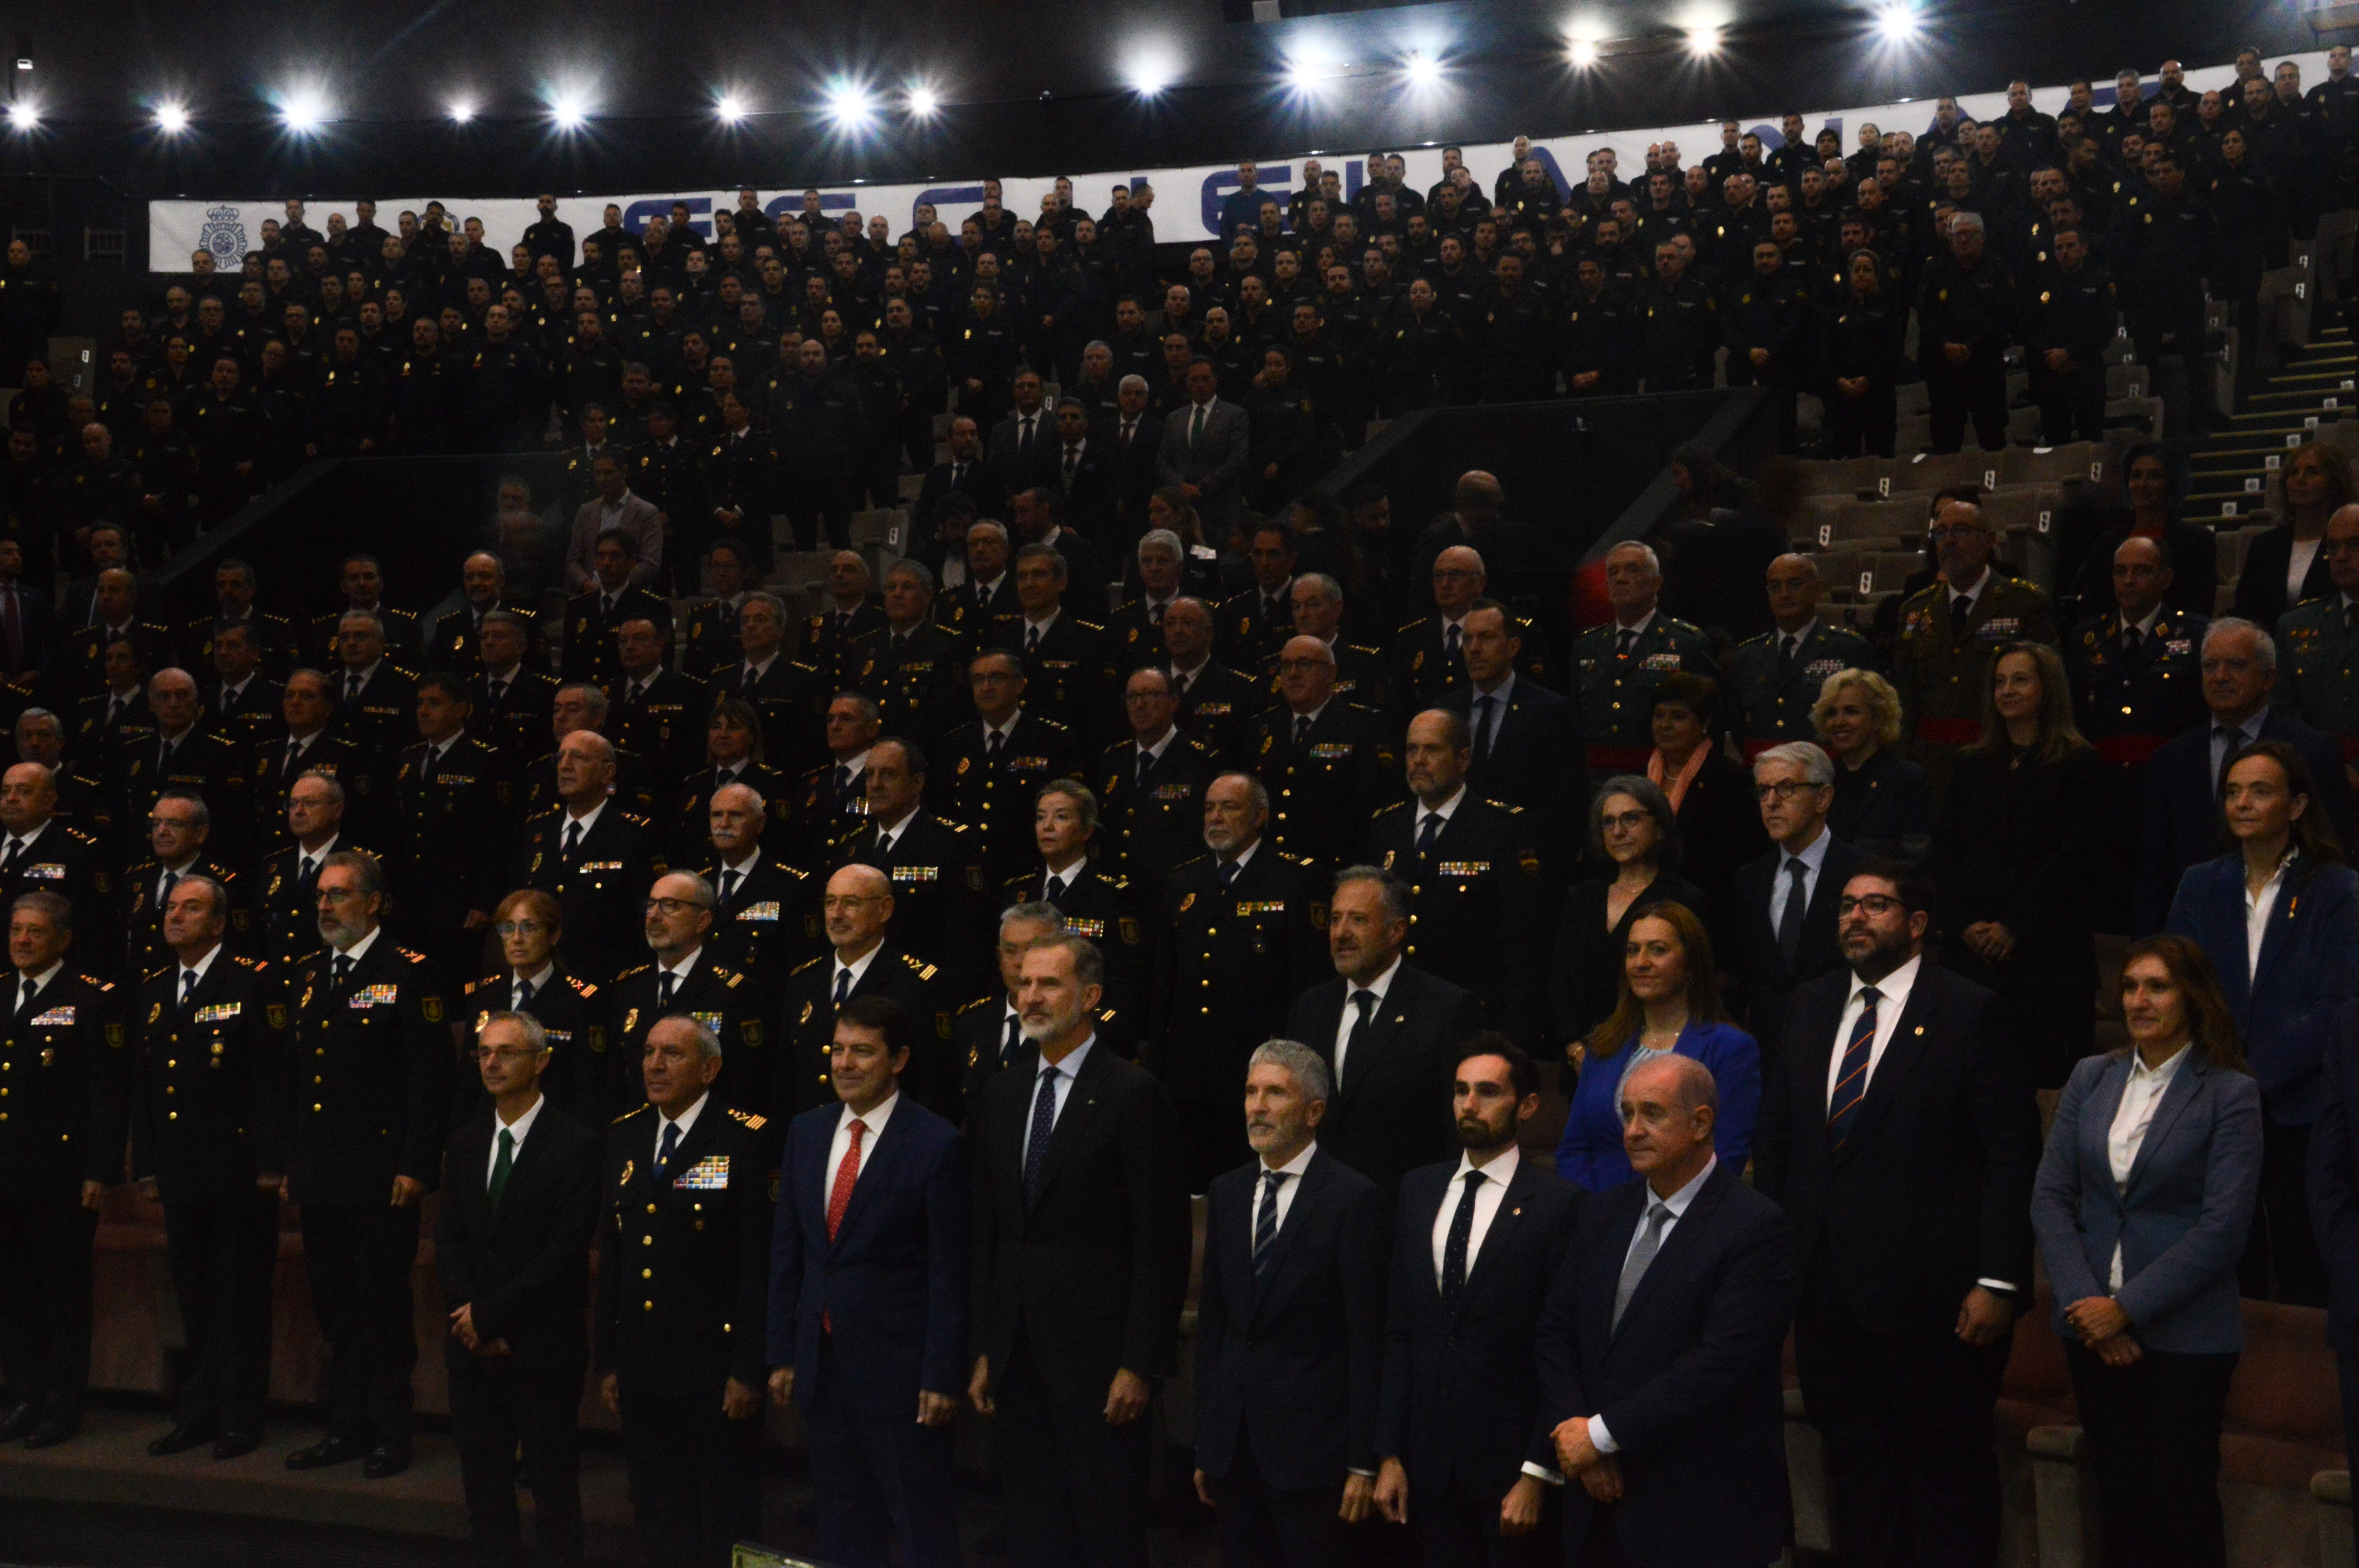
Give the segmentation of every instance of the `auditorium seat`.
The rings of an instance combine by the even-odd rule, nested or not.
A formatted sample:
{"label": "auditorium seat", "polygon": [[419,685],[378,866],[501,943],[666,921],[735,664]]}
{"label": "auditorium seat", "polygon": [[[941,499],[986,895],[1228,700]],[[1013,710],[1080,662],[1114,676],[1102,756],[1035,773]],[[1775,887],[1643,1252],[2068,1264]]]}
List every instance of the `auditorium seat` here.
{"label": "auditorium seat", "polygon": [[1897,495],[1904,492],[1924,493],[1960,484],[1976,484],[1986,490],[1998,485],[1998,464],[2003,454],[1970,449],[1945,455],[1919,454],[1900,456],[1892,471],[1889,493]]}
{"label": "auditorium seat", "polygon": [[1855,458],[1798,462],[1795,466],[1803,481],[1803,495],[1854,497],[1867,492],[1881,494],[1892,466],[1890,460],[1870,456]]}

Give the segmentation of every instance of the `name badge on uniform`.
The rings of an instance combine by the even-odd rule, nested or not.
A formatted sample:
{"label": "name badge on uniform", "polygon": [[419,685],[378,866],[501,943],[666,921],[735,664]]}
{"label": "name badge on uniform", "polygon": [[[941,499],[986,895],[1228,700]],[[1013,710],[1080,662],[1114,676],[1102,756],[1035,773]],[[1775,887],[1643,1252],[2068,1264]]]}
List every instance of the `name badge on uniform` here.
{"label": "name badge on uniform", "polygon": [[1674,652],[1664,652],[1648,655],[1642,663],[1641,667],[1647,670],[1665,671],[1676,671],[1681,667],[1680,655]]}
{"label": "name badge on uniform", "polygon": [[242,1002],[220,1002],[207,1005],[196,1010],[192,1016],[192,1022],[198,1023],[207,1023],[229,1021],[239,1017],[242,1011]]}
{"label": "name badge on uniform", "polygon": [[1150,798],[1158,802],[1185,802],[1194,794],[1194,786],[1185,784],[1160,784],[1150,792]]}
{"label": "name badge on uniform", "polygon": [[1242,918],[1252,918],[1263,914],[1282,914],[1286,907],[1286,900],[1262,900],[1258,901],[1239,901],[1236,907],[1237,915]]}
{"label": "name badge on uniform", "polygon": [[31,1027],[70,1026],[76,1022],[76,1008],[72,1005],[64,1005],[47,1010],[29,1020]]}
{"label": "name badge on uniform", "polygon": [[1350,759],[1353,752],[1353,744],[1347,742],[1323,742],[1311,745],[1310,754],[1314,761],[1332,762]]}
{"label": "name badge on uniform", "polygon": [[1026,756],[1011,760],[1006,765],[1010,770],[1045,771],[1049,765],[1049,760],[1044,756]]}
{"label": "name badge on uniform", "polygon": [[365,1009],[382,1005],[393,1005],[398,1001],[398,986],[392,984],[373,984],[354,991],[348,1000],[348,1008]]}
{"label": "name badge on uniform", "polygon": [[709,1155],[698,1161],[672,1183],[675,1189],[694,1190],[723,1190],[727,1188],[729,1177],[729,1157],[725,1155]]}
{"label": "name badge on uniform", "polygon": [[1194,711],[1198,714],[1210,717],[1227,717],[1234,711],[1234,704],[1229,702],[1207,702],[1197,703]]}
{"label": "name badge on uniform", "polygon": [[781,903],[777,900],[750,904],[739,912],[735,918],[742,921],[753,921],[774,922],[780,918]]}

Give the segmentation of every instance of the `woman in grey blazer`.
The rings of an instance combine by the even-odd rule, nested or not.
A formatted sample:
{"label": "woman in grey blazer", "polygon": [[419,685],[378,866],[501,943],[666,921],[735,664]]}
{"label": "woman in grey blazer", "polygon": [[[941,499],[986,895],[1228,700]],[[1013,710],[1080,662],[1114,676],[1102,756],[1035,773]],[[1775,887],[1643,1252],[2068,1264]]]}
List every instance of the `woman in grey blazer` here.
{"label": "woman in grey blazer", "polygon": [[2131,946],[2121,990],[2132,1047],[2081,1060],[2065,1087],[2037,1179],[2032,1214],[2106,1523],[2106,1563],[2114,1568],[2225,1564],[2224,1530],[2218,1498],[2219,1439],[2230,1380],[2243,1346],[2236,1266],[2253,1216],[2261,1164],[2261,1106],[2225,1001],[2201,947],[2185,937],[2158,935]]}

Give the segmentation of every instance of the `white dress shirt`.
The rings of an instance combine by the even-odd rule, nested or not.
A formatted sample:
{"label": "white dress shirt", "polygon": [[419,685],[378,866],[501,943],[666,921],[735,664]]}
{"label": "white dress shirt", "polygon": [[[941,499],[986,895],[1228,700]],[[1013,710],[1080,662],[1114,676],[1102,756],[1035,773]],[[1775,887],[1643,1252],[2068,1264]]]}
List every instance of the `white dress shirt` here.
{"label": "white dress shirt", "polygon": [[1034,1075],[1032,1089],[1027,1099],[1027,1133],[1019,1149],[1019,1171],[1028,1159],[1030,1134],[1030,1107],[1037,1102],[1040,1074],[1053,1072],[1051,1133],[1069,1098],[1076,1078],[1094,1044],[1094,1033],[1052,1067],[1044,1063]]}
{"label": "white dress shirt", "polygon": [[517,1002],[522,986],[530,985],[536,997],[544,994],[554,975],[555,966],[553,960],[545,961],[537,973],[527,976],[518,976],[512,972],[510,981],[510,1011],[520,1011]]}
{"label": "white dress shirt", "polygon": [[[1703,1185],[1718,1164],[1716,1154],[1710,1156],[1703,1170],[1670,1195],[1658,1200],[1650,1187],[1625,1255],[1625,1263],[1646,1232],[1648,1215],[1657,1200],[1669,1212],[1658,1238],[1657,1258]],[[1614,1439],[1601,1415],[1592,1414],[1588,1419],[1589,1442],[1603,1454],[1618,1452],[1618,1443]]]}
{"label": "white dress shirt", "polygon": [[1372,1025],[1381,1011],[1389,985],[1399,970],[1402,961],[1397,956],[1382,974],[1363,989],[1347,981],[1343,1008],[1332,1051],[1332,1075],[1338,1084],[1344,1075],[1347,1043],[1359,1019],[1359,1011],[1353,999],[1364,989],[1375,998],[1368,1011],[1368,1019]]}
{"label": "white dress shirt", "polygon": [[570,831],[571,823],[579,822],[580,829],[579,838],[586,841],[606,807],[607,798],[602,798],[586,813],[575,817],[569,813],[567,822],[559,826],[560,851],[566,838],[572,836]]}
{"label": "white dress shirt", "polygon": [[821,1175],[821,1197],[823,1215],[832,1194],[837,1173],[851,1145],[851,1123],[857,1119],[865,1128],[855,1172],[855,1183],[872,1156],[886,1124],[898,1103],[897,1090],[880,1104],[866,1113],[854,1113],[848,1105],[842,1106]]}
{"label": "white dress shirt", "polygon": [[842,962],[839,957],[834,957],[829,981],[829,996],[832,999],[838,982],[842,974],[849,972],[851,980],[845,995],[856,989],[884,946],[881,941],[859,958],[848,963]]}
{"label": "white dress shirt", "polygon": [[[1275,1231],[1282,1234],[1286,1219],[1317,1149],[1315,1140],[1286,1163],[1274,1169],[1288,1178],[1277,1188]],[[1257,1233],[1266,1184],[1263,1178],[1270,1168],[1264,1164],[1256,1172],[1247,1216],[1249,1254],[1253,1236]]]}
{"label": "white dress shirt", "polygon": [[1781,846],[1772,845],[1778,858],[1771,881],[1770,925],[1773,933],[1780,928],[1793,880],[1785,864],[1789,860],[1799,859],[1804,864],[1802,892],[1805,913],[1810,906],[1832,842],[1832,836],[1822,823],[1820,832],[1811,844],[1797,853],[1789,853]]}
{"label": "white dress shirt", "polygon": [[650,1152],[650,1170],[655,1159],[660,1156],[664,1127],[676,1124],[679,1130],[675,1145],[675,1158],[679,1149],[685,1146],[703,1106],[710,1101],[712,1096],[708,1093],[701,1095],[676,1118],[667,1118],[659,1112],[654,1130],[654,1139]]}
{"label": "white dress shirt", "polygon": [[[2107,1149],[2110,1171],[2117,1189],[2125,1186],[2159,1106],[2188,1055],[2189,1046],[2184,1044],[2158,1066],[2148,1068],[2142,1055],[2133,1049],[2129,1074],[2108,1134]],[[2117,1292],[2124,1281],[2122,1246],[2117,1238],[2110,1263],[2107,1290]]]}
{"label": "white dress shirt", "polygon": [[1440,806],[1427,807],[1420,801],[1412,827],[1412,846],[1421,838],[1430,819],[1438,818],[1445,828],[1466,796],[1466,786],[1462,785]]}
{"label": "white dress shirt", "polygon": [[2286,872],[2294,857],[2288,855],[2282,859],[2256,894],[2251,891],[2247,881],[2245,894],[2245,912],[2248,982],[2256,970],[2267,929],[2276,905],[2282,894]]}
{"label": "white dress shirt", "polygon": [[[1520,1148],[1513,1144],[1480,1169],[1485,1179],[1477,1189],[1465,1266],[1471,1279],[1484,1242],[1507,1187],[1514,1178],[1520,1162]],[[1458,1166],[1451,1175],[1437,1214],[1430,1238],[1431,1261],[1438,1291],[1442,1275],[1447,1238],[1469,1173],[1476,1168],[1463,1152]]]}
{"label": "white dress shirt", "polygon": [[[221,944],[217,943],[193,964],[182,964],[176,966],[178,970],[174,981],[175,998],[190,993],[196,986],[201,985],[215,958],[222,951]],[[195,977],[193,984],[187,979],[192,973]]]}
{"label": "white dress shirt", "polygon": [[537,1095],[532,1106],[513,1122],[497,1121],[490,1140],[485,1170],[485,1186],[487,1192],[498,1161],[498,1134],[505,1130],[511,1137],[511,1171],[520,1157],[527,1137],[546,1100],[546,1095]]}

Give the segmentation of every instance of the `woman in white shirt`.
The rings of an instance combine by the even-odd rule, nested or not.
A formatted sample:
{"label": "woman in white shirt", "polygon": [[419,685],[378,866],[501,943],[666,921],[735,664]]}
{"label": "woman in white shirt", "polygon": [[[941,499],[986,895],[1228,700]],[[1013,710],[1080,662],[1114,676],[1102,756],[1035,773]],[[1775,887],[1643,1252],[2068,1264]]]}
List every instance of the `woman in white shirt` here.
{"label": "woman in white shirt", "polygon": [[2124,969],[2121,995],[2131,1046],[2082,1060],[2064,1088],[2035,1185],[2032,1213],[2105,1521],[2108,1568],[2225,1564],[2224,1531],[2217,1488],[2220,1432],[2231,1379],[2243,1346],[2237,1267],[2259,1190],[2262,1163],[2261,1095],[2245,1064],[2228,1006],[2201,948],[2184,936],[2154,935],[2133,945]]}

